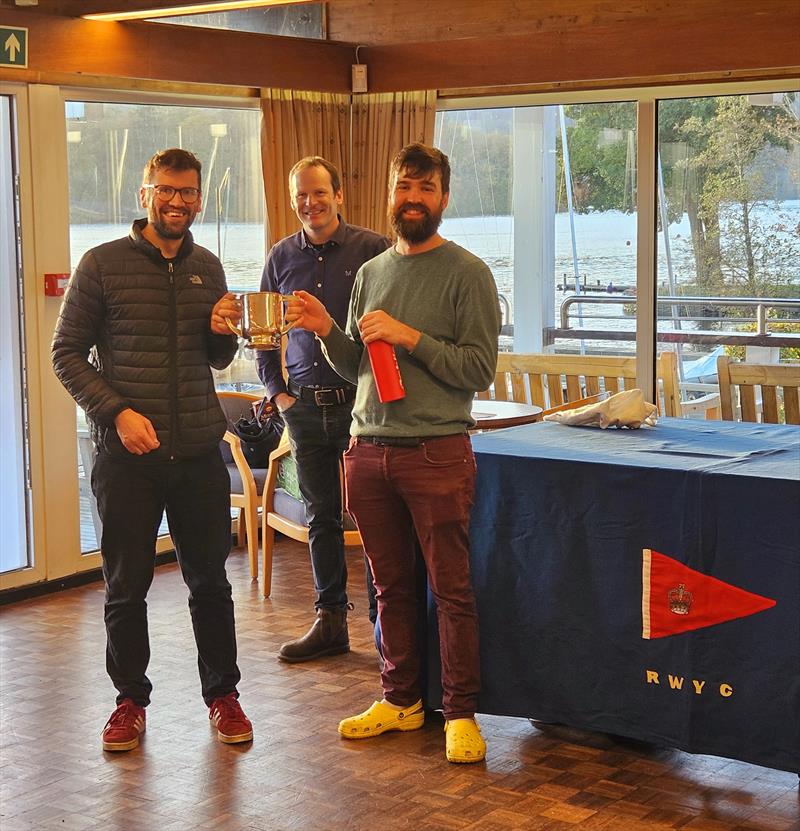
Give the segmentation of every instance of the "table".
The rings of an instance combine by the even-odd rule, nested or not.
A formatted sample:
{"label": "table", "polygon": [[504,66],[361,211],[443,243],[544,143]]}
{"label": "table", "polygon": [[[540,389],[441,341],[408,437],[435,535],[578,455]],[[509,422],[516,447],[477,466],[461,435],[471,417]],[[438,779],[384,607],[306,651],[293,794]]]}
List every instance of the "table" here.
{"label": "table", "polygon": [[471,415],[476,421],[475,431],[491,430],[521,425],[539,421],[543,410],[540,406],[508,401],[484,400],[474,400]]}
{"label": "table", "polygon": [[[479,712],[532,718],[636,738],[689,751],[733,758],[800,773],[800,427],[663,418],[654,428],[629,430],[570,427],[548,422],[473,436],[478,471],[471,529],[472,573],[480,618],[482,683]],[[438,648],[434,612],[429,605],[427,706],[440,706]]]}

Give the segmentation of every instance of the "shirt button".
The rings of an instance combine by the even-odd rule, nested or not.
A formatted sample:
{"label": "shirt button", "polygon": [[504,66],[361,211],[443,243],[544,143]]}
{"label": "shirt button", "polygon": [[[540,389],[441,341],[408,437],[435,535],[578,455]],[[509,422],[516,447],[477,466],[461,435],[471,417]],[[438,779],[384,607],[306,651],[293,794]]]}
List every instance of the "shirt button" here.
{"label": "shirt button", "polygon": [[324,257],[320,256],[318,257],[318,261],[322,262]]}
{"label": "shirt button", "polygon": [[322,287],[322,284],[321,283],[317,283],[317,287],[320,288]]}
{"label": "shirt button", "polygon": [[318,366],[318,362],[315,361],[313,364],[315,367]]}

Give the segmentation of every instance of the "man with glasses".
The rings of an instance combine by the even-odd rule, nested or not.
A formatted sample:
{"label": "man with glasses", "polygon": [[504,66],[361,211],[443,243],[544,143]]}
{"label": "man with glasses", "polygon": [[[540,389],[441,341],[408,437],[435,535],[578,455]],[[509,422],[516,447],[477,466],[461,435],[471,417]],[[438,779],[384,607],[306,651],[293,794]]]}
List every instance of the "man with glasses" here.
{"label": "man with glasses", "polygon": [[[288,380],[283,379],[280,353],[266,350],[257,354],[259,373],[271,401],[280,409],[287,427],[309,528],[309,547],[316,594],[316,617],[308,633],[281,646],[277,657],[282,661],[294,663],[349,652],[347,578],[344,544],[340,479],[341,456],[348,444],[355,387],[336,373],[324,359],[319,341],[310,333],[298,329],[289,331],[285,360]],[[339,323],[344,325],[355,275],[362,264],[385,250],[391,244],[385,236],[344,222],[339,212],[344,197],[338,169],[331,163],[316,155],[299,160],[288,174],[291,204],[303,229],[277,243],[270,251],[262,278],[261,290],[288,294],[301,289],[319,298]]]}
{"label": "man with glasses", "polygon": [[189,589],[189,606],[197,646],[202,695],[222,743],[252,741],[252,727],[237,701],[238,670],[233,603],[224,565],[230,549],[230,479],[218,447],[227,426],[208,367],[225,368],[235,355],[236,341],[225,321],[240,319],[238,305],[227,289],[222,264],[212,253],[194,243],[189,228],[201,207],[201,164],[195,156],[179,148],[156,153],[145,166],[139,200],[148,217],[134,221],[129,236],[99,246],[85,253],[71,278],[57,324],[52,348],[55,373],[87,416],[96,451],[91,481],[102,523],[101,551],[106,591],[107,670],[117,691],[116,707],[102,733],[103,749],[122,752],[135,748],[145,728],[145,707],[149,704],[152,685],[146,674],[150,653],[145,599],[153,578],[156,536],[165,510],[181,573]]}

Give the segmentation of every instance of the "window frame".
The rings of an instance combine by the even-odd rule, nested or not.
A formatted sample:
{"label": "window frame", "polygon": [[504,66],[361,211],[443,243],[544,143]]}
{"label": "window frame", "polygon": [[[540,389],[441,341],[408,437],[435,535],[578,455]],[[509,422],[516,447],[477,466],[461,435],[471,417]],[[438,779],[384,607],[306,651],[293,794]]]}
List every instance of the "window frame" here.
{"label": "window frame", "polygon": [[637,267],[636,283],[637,295],[636,333],[637,383],[648,400],[653,400],[655,386],[657,275],[657,189],[656,166],[658,133],[657,114],[659,101],[669,99],[697,98],[775,92],[800,92],[800,78],[780,80],[637,87],[575,91],[553,91],[467,97],[460,95],[444,95],[437,100],[437,111],[492,109],[536,106],[624,102],[634,102],[637,106]]}

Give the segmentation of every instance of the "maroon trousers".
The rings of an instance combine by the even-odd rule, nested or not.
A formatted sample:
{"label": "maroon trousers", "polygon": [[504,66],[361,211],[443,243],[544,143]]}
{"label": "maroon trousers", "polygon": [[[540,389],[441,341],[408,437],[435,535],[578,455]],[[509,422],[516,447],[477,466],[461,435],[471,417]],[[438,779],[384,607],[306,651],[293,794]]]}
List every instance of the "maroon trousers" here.
{"label": "maroon trousers", "polygon": [[470,579],[468,528],[474,491],[475,463],[469,436],[462,434],[425,439],[417,446],[383,446],[364,438],[354,438],[344,456],[348,510],[356,520],[375,579],[384,663],[381,679],[385,699],[393,704],[406,707],[420,699],[420,648],[417,642],[418,596],[415,579],[415,532],[419,541],[430,587],[436,602],[440,641],[444,717],[448,719],[473,717],[480,685],[478,627],[474,595]]}

